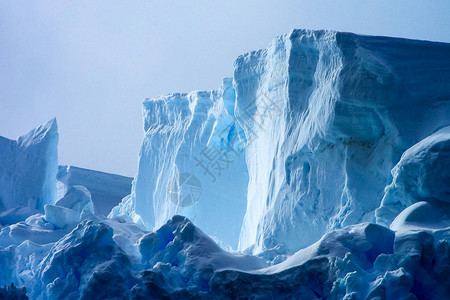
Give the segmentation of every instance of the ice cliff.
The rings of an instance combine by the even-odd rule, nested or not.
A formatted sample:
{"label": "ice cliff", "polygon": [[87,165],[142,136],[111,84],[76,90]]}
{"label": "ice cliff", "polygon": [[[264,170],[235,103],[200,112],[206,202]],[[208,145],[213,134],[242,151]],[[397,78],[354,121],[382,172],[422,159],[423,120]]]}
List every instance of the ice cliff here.
{"label": "ice cliff", "polygon": [[[406,149],[450,122],[450,48],[448,44],[383,37],[364,36],[330,31],[293,30],[290,34],[276,38],[268,48],[242,55],[234,62],[234,79],[225,81],[218,91],[168,95],[145,101],[143,110],[145,135],[139,159],[139,169],[131,196],[124,203],[122,212],[142,221],[149,228],[157,228],[176,213],[191,217],[199,227],[232,246],[236,247],[236,232],[240,234],[238,250],[251,249],[255,254],[275,247],[291,253],[316,241],[325,233],[352,224],[375,221],[375,211],[380,205],[386,187],[392,180],[391,171]],[[183,199],[182,177],[191,175],[197,180],[203,194],[187,204],[175,203],[173,191]]]}
{"label": "ice cliff", "polygon": [[[450,44],[381,37],[373,37],[328,31],[296,30],[274,40],[268,48],[240,56],[236,61],[233,79],[225,79],[217,91],[166,95],[144,101],[143,112],[145,133],[139,157],[138,173],[127,196],[105,216],[130,187],[130,179],[105,173],[64,166],[57,171],[57,122],[51,121],[15,141],[0,137],[0,297],[50,299],[447,299],[450,292],[450,86]],[[230,246],[244,251],[230,251]]]}
{"label": "ice cliff", "polygon": [[234,117],[235,97],[231,79],[225,79],[221,88],[211,92],[194,92],[186,94],[173,94],[144,101],[143,111],[145,135],[140,152],[138,173],[134,181],[132,194],[124,200],[120,207],[114,210],[112,215],[127,214],[150,229],[157,229],[175,214],[183,214],[191,219],[208,234],[235,248],[237,247],[239,234],[246,207],[246,195],[248,176],[244,158],[243,147],[245,142],[242,129]]}
{"label": "ice cliff", "polygon": [[58,169],[58,135],[56,119],[54,119],[41,126],[20,137],[16,140],[11,140],[0,136],[0,213],[7,210],[16,209],[20,206],[28,209],[23,210],[38,210],[42,212],[45,204],[54,204],[56,197],[56,187],[55,182]]}
{"label": "ice cliff", "polygon": [[82,197],[81,194],[91,198],[93,206],[93,212],[97,215],[102,215],[107,216],[113,207],[117,205],[123,198],[130,193],[132,178],[118,175],[71,166],[59,166],[57,175],[58,201],[65,197],[65,201]]}
{"label": "ice cliff", "polygon": [[[247,121],[242,123],[248,139],[253,141],[246,148],[247,164],[249,172],[248,207],[241,232],[240,250],[254,245],[256,252],[282,244],[292,252],[315,241],[328,231],[364,221],[375,221],[374,213],[384,195],[384,189],[391,181],[391,170],[406,149],[450,122],[450,46],[446,44],[322,31],[310,31],[296,30],[288,35],[275,39],[267,49],[243,55],[236,60],[234,78],[236,94],[236,114]],[[265,116],[261,129],[254,124],[262,118],[256,113],[262,105],[262,101],[269,102],[274,108],[275,117]]]}

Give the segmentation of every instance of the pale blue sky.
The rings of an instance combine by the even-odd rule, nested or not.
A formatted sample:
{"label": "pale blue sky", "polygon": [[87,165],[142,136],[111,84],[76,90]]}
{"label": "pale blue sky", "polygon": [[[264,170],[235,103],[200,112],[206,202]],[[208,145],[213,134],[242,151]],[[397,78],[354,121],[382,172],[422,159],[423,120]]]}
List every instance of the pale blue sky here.
{"label": "pale blue sky", "polygon": [[274,36],[289,32],[292,28],[331,29],[367,34],[382,35],[450,42],[450,1],[387,0],[367,1],[356,0],[334,1],[240,1],[235,0],[141,1],[79,1],[0,0],[0,135],[14,138],[54,117],[58,119],[60,135],[59,159],[61,163],[132,176],[136,173],[139,148],[142,137],[141,103],[144,98],[171,92],[213,89],[219,87],[223,77],[232,76],[232,61],[242,53],[267,46]]}

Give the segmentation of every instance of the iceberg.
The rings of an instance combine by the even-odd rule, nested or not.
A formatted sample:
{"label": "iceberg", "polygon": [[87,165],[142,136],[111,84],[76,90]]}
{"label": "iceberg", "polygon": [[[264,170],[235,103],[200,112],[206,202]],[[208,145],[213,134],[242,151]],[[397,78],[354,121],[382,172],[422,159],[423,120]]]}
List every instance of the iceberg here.
{"label": "iceberg", "polygon": [[58,168],[58,135],[56,118],[55,118],[13,141],[0,136],[0,212],[12,209],[20,206],[38,210],[42,212],[45,204],[54,204],[56,199],[56,176]]}
{"label": "iceberg", "polygon": [[[403,152],[416,143],[450,123],[450,90],[450,44],[384,37],[366,36],[330,31],[294,30],[288,34],[277,38],[265,49],[244,54],[235,60],[233,79],[226,79],[218,91],[170,95],[144,101],[143,111],[145,135],[139,158],[139,167],[131,194],[111,215],[128,215],[150,229],[157,229],[175,214],[186,215],[208,234],[238,249],[261,253],[278,248],[281,252],[292,253],[317,241],[327,232],[361,222],[376,222],[375,212],[384,196],[384,189],[392,180],[391,169],[398,163]],[[212,178],[214,168],[233,157],[219,178]],[[208,163],[214,157],[222,158],[221,162]],[[183,186],[188,177],[194,181]]]}
{"label": "iceberg", "polygon": [[26,290],[25,288],[21,288],[19,289],[15,287],[13,283],[9,286],[0,287],[0,298],[3,299],[12,299],[23,300],[27,300],[28,298],[26,295]]}
{"label": "iceberg", "polygon": [[143,106],[145,134],[139,155],[138,173],[134,179],[70,166],[57,166],[57,131],[54,119],[14,142],[0,137],[0,202],[0,297],[47,299],[363,299],[446,299],[450,292],[450,189],[450,101],[450,44],[381,37],[374,37],[329,31],[295,30],[274,40],[268,48],[242,55],[234,62],[234,77],[225,79],[218,90],[172,94],[145,100]]}
{"label": "iceberg", "polygon": [[0,225],[10,225],[18,223],[21,221],[25,221],[27,218],[31,216],[39,213],[39,211],[35,209],[29,207],[17,206],[19,207],[12,208],[8,210],[1,213],[0,214]]}
{"label": "iceberg", "polygon": [[[119,204],[122,199],[130,193],[132,178],[118,175],[71,166],[62,165],[58,167],[57,182],[58,195],[57,199],[66,203],[73,202],[71,205],[76,205],[76,198],[81,198],[80,202],[86,203],[89,206],[89,197],[92,201],[93,208],[87,208],[95,214],[106,216],[111,212],[112,208]],[[80,208],[75,209],[81,212]]]}
{"label": "iceberg", "polygon": [[80,213],[68,208],[60,206],[46,205],[44,208],[45,212],[44,216],[45,220],[53,225],[58,228],[64,228],[69,225],[77,225],[80,221]]}
{"label": "iceberg", "polygon": [[186,94],[173,94],[144,101],[143,110],[145,135],[140,152],[138,172],[134,180],[132,192],[110,216],[131,215],[132,219],[142,223],[150,230],[159,228],[174,215],[181,214],[190,218],[209,235],[235,248],[237,247],[239,234],[246,207],[246,194],[248,178],[243,150],[244,140],[243,132],[234,116],[235,95],[231,79],[224,79],[221,89],[210,92],[194,92]]}
{"label": "iceberg", "polygon": [[73,210],[79,213],[86,209],[92,213],[94,213],[94,207],[89,190],[85,186],[75,185],[69,188],[62,198],[59,199],[56,203],[56,205],[68,208]]}
{"label": "iceberg", "polygon": [[[1,267],[16,271],[0,273],[13,275],[5,280],[16,281],[15,276],[19,278],[18,284],[26,286],[28,295],[35,299],[57,299],[63,296],[67,299],[80,299],[92,297],[139,299],[145,298],[168,299],[193,298],[197,299],[265,297],[276,298],[322,299],[371,298],[394,298],[405,299],[417,297],[436,299],[443,299],[450,289],[447,279],[450,249],[448,242],[449,227],[434,231],[416,230],[397,232],[378,224],[363,223],[342,228],[326,234],[316,243],[291,255],[283,262],[271,266],[264,258],[238,253],[230,253],[223,250],[210,238],[185,217],[175,216],[155,232],[145,232],[115,218],[105,221],[84,220],[71,232],[48,246],[42,246],[29,242],[22,243],[19,247],[0,251]],[[123,245],[116,235],[135,241],[127,246],[136,247],[133,253]]]}
{"label": "iceberg", "polygon": [[83,221],[74,230],[56,243],[38,266],[35,274],[37,278],[30,294],[33,299],[91,299],[99,297],[101,299],[111,298],[122,299],[126,298],[134,284],[133,277],[130,273],[131,268],[129,259],[113,240],[113,232],[112,228],[103,223],[97,224],[91,221]]}

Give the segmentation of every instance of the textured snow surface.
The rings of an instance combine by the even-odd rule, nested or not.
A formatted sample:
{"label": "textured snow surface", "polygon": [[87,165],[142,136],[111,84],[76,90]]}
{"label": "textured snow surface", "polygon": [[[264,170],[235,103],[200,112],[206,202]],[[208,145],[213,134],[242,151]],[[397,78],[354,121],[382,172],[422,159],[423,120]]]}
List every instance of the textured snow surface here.
{"label": "textured snow surface", "polygon": [[[383,226],[371,223],[354,225],[328,233],[316,243],[294,254],[281,263],[270,266],[263,258],[224,251],[209,237],[183,216],[175,216],[155,232],[146,232],[117,218],[106,221],[84,220],[74,230],[46,249],[46,255],[42,257],[42,246],[31,244],[22,244],[14,250],[8,249],[0,254],[0,258],[14,266],[14,256],[28,263],[18,275],[19,280],[7,279],[26,286],[32,299],[83,299],[91,297],[102,299],[208,299],[216,298],[309,299],[404,299],[444,299],[450,288],[448,280],[450,249],[448,242],[449,227],[431,231],[416,229],[397,233]],[[120,246],[120,239],[132,240],[128,247]],[[37,254],[26,260],[33,250]],[[33,261],[37,257],[41,261],[38,265]]]}
{"label": "textured snow surface", "polygon": [[106,297],[115,298],[127,295],[133,284],[133,278],[130,274],[131,264],[130,260],[114,241],[112,228],[103,223],[95,224],[91,221],[83,221],[74,230],[56,243],[39,265],[34,275],[38,278],[31,290],[31,298],[56,299],[92,299],[97,297],[101,299]]}
{"label": "textured snow surface", "polygon": [[72,209],[80,213],[85,209],[91,211],[89,212],[94,213],[94,208],[93,204],[89,190],[84,186],[74,185],[69,188],[62,198],[59,199],[56,203],[56,205]]}
{"label": "textured snow surface", "polygon": [[376,212],[378,223],[389,225],[396,216],[404,209],[408,206],[420,201],[430,202],[435,208],[440,210],[440,214],[447,218],[450,205],[450,127],[445,127],[428,137],[424,139],[409,149],[403,154],[399,162],[392,170],[393,181],[387,188],[380,207]]}
{"label": "textured snow surface", "polygon": [[0,212],[21,206],[43,211],[45,204],[54,204],[56,196],[56,189],[55,182],[58,165],[58,135],[56,118],[20,137],[16,140],[10,140],[0,136]]}
{"label": "textured snow surface", "polygon": [[[447,299],[450,292],[450,64],[450,44],[436,43],[323,31],[296,30],[274,40],[268,48],[241,56],[236,60],[234,78],[225,80],[217,91],[167,95],[145,101],[143,110],[145,135],[139,157],[139,169],[129,193],[131,179],[95,171],[60,166],[57,178],[57,134],[54,120],[16,141],[0,138],[0,199],[3,206],[0,210],[0,297],[26,298],[41,299]],[[246,251],[226,251],[231,247]]]}

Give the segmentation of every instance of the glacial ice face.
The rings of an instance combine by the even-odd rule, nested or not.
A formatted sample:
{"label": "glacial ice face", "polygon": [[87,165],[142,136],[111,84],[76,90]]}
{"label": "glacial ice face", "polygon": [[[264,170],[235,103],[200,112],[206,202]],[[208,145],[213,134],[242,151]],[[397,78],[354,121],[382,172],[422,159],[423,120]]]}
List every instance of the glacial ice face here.
{"label": "glacial ice face", "polygon": [[381,37],[373,37],[327,31],[294,30],[291,34],[275,39],[267,49],[249,53],[238,58],[235,63],[234,84],[236,96],[235,114],[247,136],[246,159],[249,174],[248,203],[239,243],[240,250],[252,246],[255,252],[282,245],[290,252],[313,243],[330,230],[365,221],[374,221],[374,213],[384,194],[384,188],[391,180],[390,171],[407,148],[450,122],[450,45],[445,44]]}
{"label": "glacial ice face", "polygon": [[[449,169],[450,163],[450,127],[445,127],[411,147],[403,154],[399,162],[392,170],[393,181],[386,189],[386,193],[383,197],[380,208],[376,210],[377,223],[389,225],[399,213],[407,207],[418,202],[424,201],[430,204],[448,219],[449,215],[444,212],[450,212],[450,173]],[[429,215],[423,211],[420,215],[424,216]],[[437,218],[429,216],[430,219],[434,220]]]}
{"label": "glacial ice face", "polygon": [[10,285],[5,285],[4,287],[0,287],[0,299],[7,299],[22,300],[26,300],[29,298],[26,296],[26,292],[25,288],[16,288],[13,283]]}
{"label": "glacial ice face", "polygon": [[[144,102],[144,128],[146,132],[140,155],[139,169],[131,193],[111,215],[127,215],[150,228],[158,228],[174,214],[186,215],[209,234],[231,245],[236,246],[236,232],[240,232],[238,250],[251,249],[255,254],[269,249],[291,253],[316,241],[326,232],[363,221],[375,222],[375,210],[379,207],[385,188],[392,180],[390,172],[406,149],[449,123],[450,107],[450,45],[446,44],[384,37],[362,36],[331,31],[295,30],[289,34],[276,38],[268,48],[242,55],[235,62],[233,80],[227,79],[219,91],[169,95]],[[218,178],[212,178],[215,165],[206,163],[214,154],[214,148],[234,159]],[[203,189],[200,201],[183,198],[183,183],[192,179],[187,191]],[[246,215],[241,219],[243,208]]]}
{"label": "glacial ice face", "polygon": [[14,209],[20,206],[38,210],[42,212],[45,204],[54,204],[56,199],[56,177],[58,165],[58,135],[56,119],[53,119],[48,122],[31,131],[15,140],[10,140],[0,136],[0,212],[7,210]]}
{"label": "glacial ice face", "polygon": [[208,234],[236,248],[242,221],[246,207],[246,194],[248,178],[244,157],[243,148],[244,139],[242,130],[236,122],[233,112],[235,97],[230,79],[225,79],[220,90],[209,92],[194,92],[187,94],[174,94],[144,101],[143,111],[145,136],[140,152],[138,173],[134,181],[132,194],[123,201],[120,206],[114,209],[111,215],[131,214],[134,220],[141,220],[150,229],[160,227],[175,214],[181,214],[190,218]]}
{"label": "glacial ice face", "polygon": [[39,211],[35,209],[27,207],[19,206],[14,208],[13,208],[0,213],[0,225],[10,225],[18,223],[21,221],[25,221],[27,218],[31,216],[39,213]]}
{"label": "glacial ice face", "polygon": [[[268,49],[244,55],[236,61],[235,84],[227,80],[219,91],[172,95],[146,101],[144,113],[147,130],[140,157],[140,169],[131,193],[114,209],[109,219],[92,214],[95,190],[105,199],[118,196],[115,190],[106,188],[111,182],[99,172],[82,171],[76,176],[64,167],[58,177],[58,203],[45,203],[40,211],[20,203],[0,213],[0,297],[25,297],[24,289],[1,288],[4,284],[25,287],[31,299],[210,299],[263,298],[285,299],[447,299],[450,292],[450,239],[449,172],[449,127],[450,45],[320,31],[296,31],[276,39]],[[214,229],[217,238],[226,240],[226,231],[239,232],[230,222],[240,223],[245,208],[238,198],[227,197],[239,194],[235,187],[245,190],[248,181],[249,202],[241,237],[241,249],[247,243],[260,257],[227,251],[194,224],[200,223],[209,234]],[[238,157],[210,185],[205,183],[217,165],[202,164],[211,147],[220,150],[222,162],[232,154]],[[128,221],[151,223],[160,228],[152,233]],[[193,215],[197,221],[193,222],[182,216],[173,216],[159,227],[160,222],[174,212]],[[202,186],[208,198],[195,198],[190,188]],[[384,194],[381,206],[375,214],[381,225],[358,220],[371,220]],[[317,235],[317,241],[296,252],[295,248],[305,244]],[[1,178],[9,178],[11,169],[0,169]],[[33,134],[35,144],[47,140],[38,134]],[[29,191],[21,186],[7,186],[12,191]],[[38,160],[29,152],[24,158],[26,162]],[[39,159],[49,158],[45,150]],[[222,197],[210,198],[215,191]],[[248,165],[249,173],[240,173]]]}

